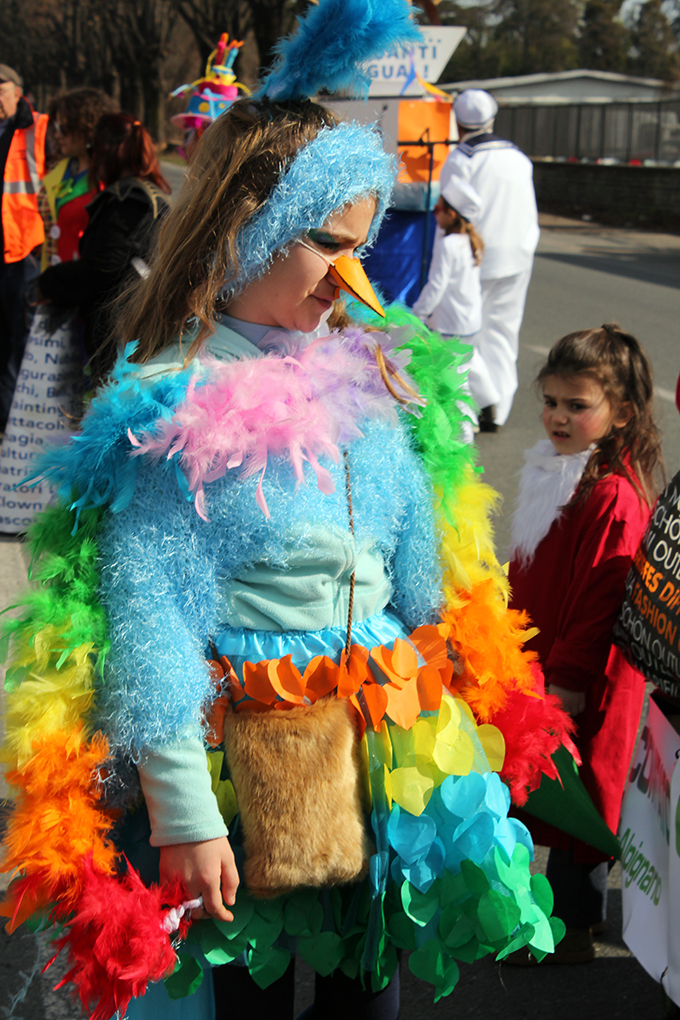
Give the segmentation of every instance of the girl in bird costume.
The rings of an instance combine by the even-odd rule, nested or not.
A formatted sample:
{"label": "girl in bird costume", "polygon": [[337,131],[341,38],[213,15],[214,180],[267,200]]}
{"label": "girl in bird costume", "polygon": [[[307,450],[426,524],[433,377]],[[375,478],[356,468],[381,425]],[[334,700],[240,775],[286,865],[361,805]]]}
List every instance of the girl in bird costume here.
{"label": "girl in bird costume", "polygon": [[[149,277],[137,286],[120,329],[126,348],[70,442],[46,455],[40,469],[55,485],[56,500],[31,533],[36,588],[26,596],[23,615],[5,626],[11,641],[4,754],[15,803],[5,837],[4,869],[15,874],[2,908],[10,923],[52,921],[83,1006],[97,1020],[104,1020],[162,978],[174,998],[194,990],[212,964],[218,1012],[266,1008],[268,1017],[292,1017],[292,957],[300,954],[316,971],[318,1016],[396,1017],[399,956],[442,997],[456,986],[458,963],[527,946],[541,958],[563,933],[546,879],[528,874],[532,847],[527,831],[507,810],[555,770],[550,756],[567,738],[568,721],[553,698],[541,696],[536,664],[522,649],[526,618],[507,609],[505,581],[494,556],[488,519],[495,495],[480,482],[469,447],[461,443],[460,373],[468,349],[432,334],[402,308],[382,309],[356,257],[378,234],[396,171],[375,129],[342,122],[308,97],[323,86],[359,93],[368,85],[357,68],[377,53],[418,39],[404,0],[323,0],[282,47],[280,61],[255,98],[238,100],[204,135],[175,208],[164,223]],[[337,310],[340,290],[352,296],[351,317]]]}

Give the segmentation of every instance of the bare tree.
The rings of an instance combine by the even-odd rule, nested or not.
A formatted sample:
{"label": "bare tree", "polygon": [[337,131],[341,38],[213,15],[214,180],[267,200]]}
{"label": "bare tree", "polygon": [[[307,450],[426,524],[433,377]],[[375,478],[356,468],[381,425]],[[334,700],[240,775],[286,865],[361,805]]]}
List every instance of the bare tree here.
{"label": "bare tree", "polygon": [[297,16],[303,13],[309,7],[311,0],[249,0],[252,22],[252,27],[257,43],[259,54],[260,68],[265,69],[271,66],[274,56],[274,48],[279,39],[290,33],[294,26]]}
{"label": "bare tree", "polygon": [[277,41],[293,29],[297,15],[306,10],[312,0],[168,0],[194,33],[203,61],[207,60],[221,33],[225,31],[233,38],[246,40],[246,48],[251,41],[256,45],[256,53],[244,53],[242,59],[254,73],[250,73],[251,81],[258,77],[254,67],[267,68],[272,63],[274,47]]}
{"label": "bare tree", "polygon": [[169,0],[173,7],[192,31],[198,46],[202,63],[206,62],[210,54],[214,49],[222,32],[227,32],[231,39],[243,40],[250,29],[251,17],[247,0]]}
{"label": "bare tree", "polygon": [[164,141],[165,127],[165,103],[169,85],[163,72],[164,61],[168,54],[169,41],[178,14],[167,0],[84,0],[96,4],[100,11],[112,49],[113,60],[121,80],[121,101],[137,115],[160,141]]}

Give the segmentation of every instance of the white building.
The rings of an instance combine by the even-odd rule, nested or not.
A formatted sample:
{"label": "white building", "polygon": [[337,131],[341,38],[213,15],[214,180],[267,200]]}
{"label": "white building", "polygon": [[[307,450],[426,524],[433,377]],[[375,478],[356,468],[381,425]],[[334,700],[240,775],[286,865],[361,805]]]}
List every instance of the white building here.
{"label": "white building", "polygon": [[481,88],[493,94],[500,104],[507,105],[536,103],[547,104],[590,102],[609,102],[669,98],[668,84],[656,79],[636,77],[619,73],[582,69],[576,69],[554,73],[543,73],[441,84],[437,87],[445,91],[457,92],[470,88]]}

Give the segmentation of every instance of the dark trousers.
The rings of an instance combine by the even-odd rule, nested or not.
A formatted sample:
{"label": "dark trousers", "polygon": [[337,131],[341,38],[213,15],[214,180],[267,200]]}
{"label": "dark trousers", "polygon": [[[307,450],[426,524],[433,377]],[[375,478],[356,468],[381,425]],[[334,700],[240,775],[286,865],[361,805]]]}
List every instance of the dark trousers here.
{"label": "dark trousers", "polygon": [[[253,980],[245,967],[227,966],[217,967],[212,970],[216,1007],[216,1020],[229,1020],[236,1017],[246,1017],[250,1020],[294,1020],[294,960],[281,978],[265,989],[260,989]],[[399,970],[385,989],[377,993],[362,988],[360,980],[349,979],[340,970],[328,977],[315,976],[315,1004],[302,1014],[305,1020],[399,1020]]]}
{"label": "dark trousers", "polygon": [[37,257],[31,254],[21,261],[14,263],[0,263],[0,431],[4,430],[10,412],[13,395],[25,348],[30,322],[25,301],[26,290],[39,274],[39,263]]}
{"label": "dark trousers", "polygon": [[607,861],[595,864],[574,862],[572,850],[554,849],[550,850],[546,874],[554,893],[554,915],[562,919],[568,927],[588,927],[606,920],[607,892],[607,883],[610,865]]}

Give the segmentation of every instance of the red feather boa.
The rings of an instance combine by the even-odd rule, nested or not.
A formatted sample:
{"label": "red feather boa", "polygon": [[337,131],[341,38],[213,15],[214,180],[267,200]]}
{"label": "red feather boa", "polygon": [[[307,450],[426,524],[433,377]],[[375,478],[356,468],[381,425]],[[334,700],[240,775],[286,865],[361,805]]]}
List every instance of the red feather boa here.
{"label": "red feather boa", "polygon": [[532,662],[531,669],[535,679],[536,697],[515,689],[508,692],[507,701],[503,709],[492,715],[489,721],[502,731],[505,741],[505,759],[500,775],[510,790],[513,803],[518,806],[525,804],[529,793],[538,788],[544,774],[552,779],[559,778],[552,756],[563,743],[580,765],[580,756],[570,736],[576,725],[563,709],[559,698],[543,693],[543,676],[539,666]]}
{"label": "red feather boa", "polygon": [[[170,937],[162,925],[169,908],[180,906],[188,898],[180,881],[146,888],[137,872],[131,868],[121,877],[99,874],[89,859],[85,865],[83,890],[74,915],[68,923],[68,931],[58,942],[59,949],[66,949],[71,967],[57,987],[73,981],[83,1006],[93,1020],[109,1020],[117,1010],[123,1017],[132,997],[143,996],[149,982],[160,981],[173,972],[176,960]],[[178,928],[180,937],[185,937],[190,921],[183,919]]]}

